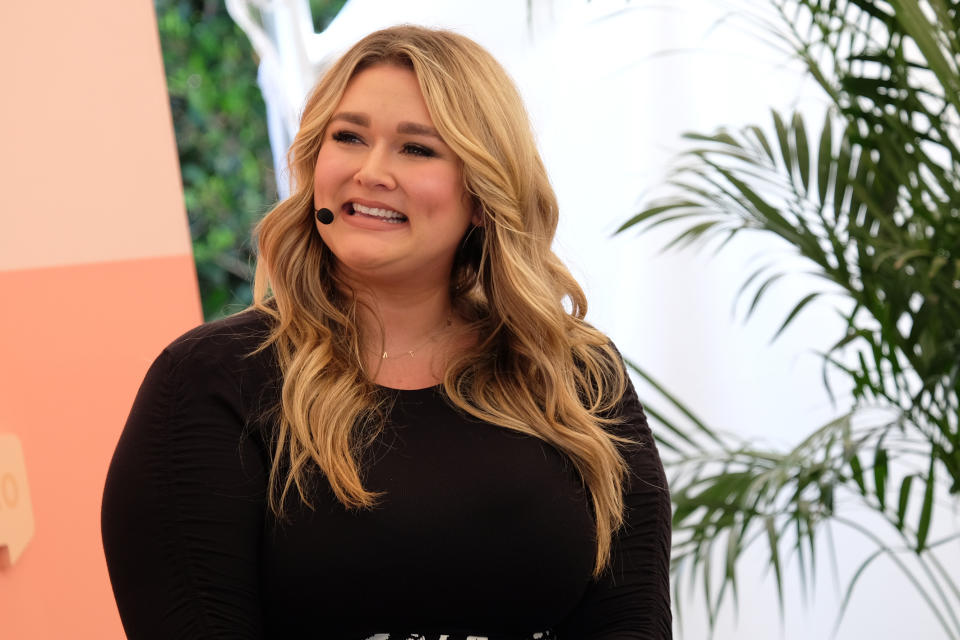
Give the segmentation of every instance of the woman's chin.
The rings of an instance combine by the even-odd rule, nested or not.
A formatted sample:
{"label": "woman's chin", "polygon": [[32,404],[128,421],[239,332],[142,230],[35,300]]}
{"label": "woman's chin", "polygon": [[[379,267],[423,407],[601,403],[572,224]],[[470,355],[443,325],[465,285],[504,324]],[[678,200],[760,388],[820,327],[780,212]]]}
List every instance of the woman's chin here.
{"label": "woman's chin", "polygon": [[366,280],[374,280],[393,279],[399,276],[403,270],[401,266],[382,253],[375,253],[363,251],[346,252],[336,257],[341,272],[347,279],[362,282]]}

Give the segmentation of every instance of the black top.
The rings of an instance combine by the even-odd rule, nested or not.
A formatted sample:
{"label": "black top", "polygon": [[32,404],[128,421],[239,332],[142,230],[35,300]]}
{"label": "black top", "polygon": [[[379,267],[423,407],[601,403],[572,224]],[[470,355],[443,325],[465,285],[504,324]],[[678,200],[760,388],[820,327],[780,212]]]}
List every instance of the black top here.
{"label": "black top", "polygon": [[614,538],[611,566],[598,581],[591,578],[595,549],[595,530],[588,496],[570,460],[541,440],[471,419],[447,403],[441,387],[418,390],[387,390],[393,400],[386,427],[362,460],[365,488],[386,493],[371,510],[346,511],[323,480],[317,482],[312,510],[293,499],[286,520],[277,521],[266,506],[270,415],[278,400],[279,376],[271,351],[249,356],[267,333],[265,316],[248,312],[192,330],[165,349],[147,372],[112,460],[103,497],[102,530],[109,571],[124,627],[130,638],[309,638],[360,640],[465,638],[658,639],[671,638],[668,575],[671,509],[662,467],[641,407],[631,387],[618,407],[624,423],[612,428],[640,443],[623,449],[632,471],[626,495],[626,525]]}

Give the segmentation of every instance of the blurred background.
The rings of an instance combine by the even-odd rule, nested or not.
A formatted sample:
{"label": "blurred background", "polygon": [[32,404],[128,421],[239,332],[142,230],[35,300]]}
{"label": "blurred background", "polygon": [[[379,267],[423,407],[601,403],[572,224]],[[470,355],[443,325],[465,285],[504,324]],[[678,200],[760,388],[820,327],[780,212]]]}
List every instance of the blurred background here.
{"label": "blurred background", "polygon": [[[255,222],[278,200],[263,96],[257,83],[258,59],[249,39],[234,22],[222,0],[156,0],[155,5],[186,206],[205,319],[210,320],[246,307],[252,300],[251,290],[254,256],[250,233]],[[322,32],[346,1],[310,1],[311,27]]]}

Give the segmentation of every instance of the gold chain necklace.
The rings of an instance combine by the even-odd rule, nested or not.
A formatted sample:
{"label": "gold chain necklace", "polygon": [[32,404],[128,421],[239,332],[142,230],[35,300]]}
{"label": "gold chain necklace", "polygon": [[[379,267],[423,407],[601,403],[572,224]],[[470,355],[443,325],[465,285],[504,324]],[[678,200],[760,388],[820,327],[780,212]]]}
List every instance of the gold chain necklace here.
{"label": "gold chain necklace", "polygon": [[436,339],[441,333],[449,328],[452,324],[452,315],[448,315],[442,327],[439,328],[432,332],[427,339],[415,347],[395,353],[391,356],[384,350],[381,355],[381,359],[385,360],[391,357],[395,358],[404,355],[408,355],[411,357],[415,357],[415,353]]}

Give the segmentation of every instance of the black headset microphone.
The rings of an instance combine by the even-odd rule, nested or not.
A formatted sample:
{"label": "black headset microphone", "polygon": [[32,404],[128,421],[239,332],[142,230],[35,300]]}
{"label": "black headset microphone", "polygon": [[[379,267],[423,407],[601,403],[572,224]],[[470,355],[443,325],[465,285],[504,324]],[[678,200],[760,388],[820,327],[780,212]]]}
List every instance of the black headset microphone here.
{"label": "black headset microphone", "polygon": [[326,208],[321,208],[315,211],[315,215],[317,220],[324,225],[328,225],[332,223],[334,219],[334,214],[330,209]]}

